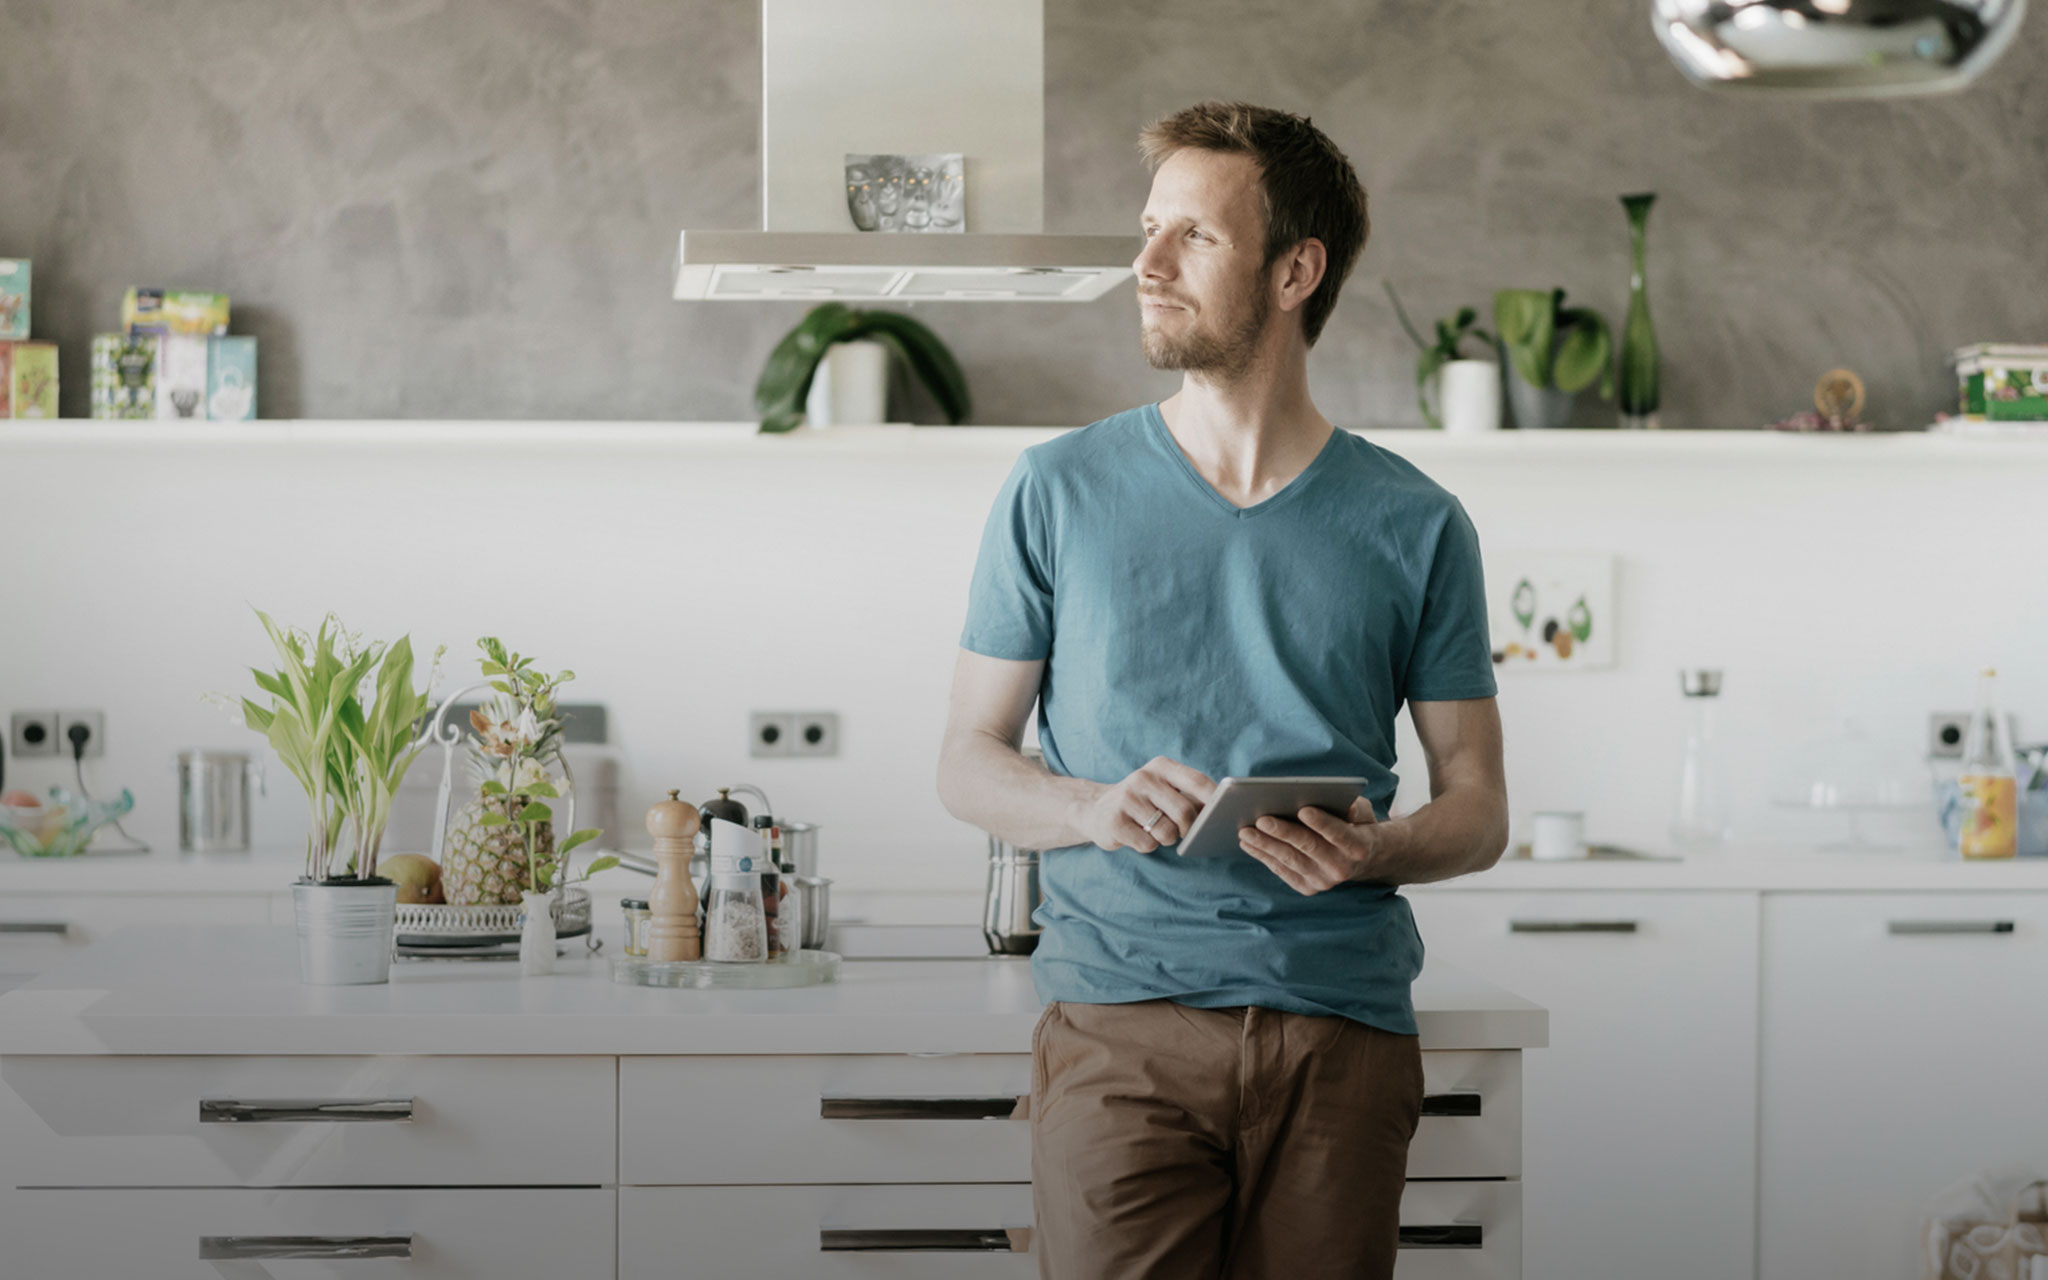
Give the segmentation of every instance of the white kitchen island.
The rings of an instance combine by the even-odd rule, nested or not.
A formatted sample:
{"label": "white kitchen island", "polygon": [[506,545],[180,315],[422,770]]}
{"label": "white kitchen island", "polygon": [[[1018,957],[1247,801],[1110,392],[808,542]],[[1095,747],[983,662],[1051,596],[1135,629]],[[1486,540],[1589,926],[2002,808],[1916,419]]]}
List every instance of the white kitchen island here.
{"label": "white kitchen island", "polygon": [[[5,1277],[394,1275],[448,1277],[1031,1277],[1028,1130],[1031,1034],[1040,1010],[1023,960],[848,960],[834,986],[789,991],[707,992],[615,986],[604,957],[574,952],[555,975],[524,979],[508,964],[400,961],[388,986],[302,987],[289,927],[133,926],[76,953],[0,1000],[0,1266]],[[1521,1050],[1546,1044],[1547,1014],[1529,1002],[1434,961],[1415,987],[1429,1102],[1410,1156],[1402,1277],[1506,1277],[1520,1274]]]}

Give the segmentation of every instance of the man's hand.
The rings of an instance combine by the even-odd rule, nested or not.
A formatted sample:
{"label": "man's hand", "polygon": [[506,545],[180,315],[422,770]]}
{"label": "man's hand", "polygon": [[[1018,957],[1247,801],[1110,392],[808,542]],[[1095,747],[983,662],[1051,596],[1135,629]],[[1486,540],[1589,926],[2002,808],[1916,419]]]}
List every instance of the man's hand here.
{"label": "man's hand", "polygon": [[1239,828],[1240,846],[1304,896],[1323,892],[1347,881],[1370,878],[1380,836],[1372,803],[1363,797],[1354,799],[1347,818],[1339,818],[1319,808],[1305,807],[1298,812],[1299,823],[1275,816],[1261,817],[1255,825]]}
{"label": "man's hand", "polygon": [[1080,807],[1075,823],[1088,839],[1106,851],[1126,846],[1144,854],[1179,841],[1214,792],[1215,782],[1191,767],[1165,757],[1156,757],[1120,782],[1107,786]]}

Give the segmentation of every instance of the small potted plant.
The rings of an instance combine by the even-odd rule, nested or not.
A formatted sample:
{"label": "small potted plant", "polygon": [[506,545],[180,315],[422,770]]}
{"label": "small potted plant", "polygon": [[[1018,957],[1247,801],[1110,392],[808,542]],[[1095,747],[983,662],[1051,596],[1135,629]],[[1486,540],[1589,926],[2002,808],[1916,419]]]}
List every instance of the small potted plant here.
{"label": "small potted plant", "polygon": [[816,307],[775,346],[756,386],[755,399],[763,433],[783,433],[807,422],[811,427],[876,424],[885,421],[891,362],[904,367],[928,390],[951,424],[964,423],[972,408],[965,377],[946,345],[924,324],[898,312],[853,309],[832,301]]}
{"label": "small potted plant", "polygon": [[388,982],[393,940],[396,883],[375,873],[394,794],[423,743],[414,740],[415,727],[428,708],[429,694],[412,687],[414,660],[408,637],[388,645],[362,645],[330,615],[313,635],[280,627],[259,609],[258,615],[282,665],[275,672],[251,671],[269,706],[245,697],[241,703],[245,724],[263,735],[304,790],[310,811],[305,873],[293,886],[303,982],[319,986]]}
{"label": "small potted plant", "polygon": [[450,821],[445,844],[444,886],[451,904],[519,900],[522,904],[521,965],[526,974],[544,974],[552,970],[555,942],[553,907],[566,885],[618,864],[609,854],[592,860],[578,878],[567,875],[570,852],[602,834],[597,828],[575,831],[556,842],[552,801],[562,800],[572,786],[561,754],[562,726],[555,701],[558,688],[575,677],[571,670],[549,675],[537,669],[533,658],[510,650],[494,636],[479,639],[481,669],[494,695],[471,714],[471,765],[477,792]]}
{"label": "small potted plant", "polygon": [[[1390,281],[1383,284],[1403,328],[1420,351],[1416,371],[1418,402],[1427,425],[1456,434],[1489,432],[1499,428],[1501,392],[1498,367],[1491,358],[1467,358],[1461,353],[1468,340],[1478,340],[1489,355],[1495,346],[1494,336],[1476,325],[1477,312],[1469,306],[1461,307],[1453,319],[1435,322],[1436,341],[1428,342],[1411,322]],[[1430,404],[1432,388],[1443,409],[1441,420]]]}
{"label": "small potted plant", "polygon": [[1496,292],[1494,304],[1496,331],[1508,358],[1508,401],[1518,428],[1561,428],[1568,424],[1579,392],[1599,380],[1602,399],[1613,395],[1612,338],[1608,323],[1596,310],[1564,306],[1565,289],[1548,290],[1509,289]]}

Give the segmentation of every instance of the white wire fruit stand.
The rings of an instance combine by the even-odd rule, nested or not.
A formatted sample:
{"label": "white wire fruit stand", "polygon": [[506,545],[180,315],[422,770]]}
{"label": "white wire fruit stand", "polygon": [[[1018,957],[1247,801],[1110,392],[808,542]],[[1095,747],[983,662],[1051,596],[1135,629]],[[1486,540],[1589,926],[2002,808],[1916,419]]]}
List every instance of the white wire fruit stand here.
{"label": "white wire fruit stand", "polygon": [[[523,903],[490,904],[398,903],[394,931],[395,956],[407,959],[516,959],[524,911]],[[430,857],[438,866],[443,858],[453,787],[455,757],[464,737],[461,727],[445,723],[448,713],[463,698],[492,688],[488,679],[463,687],[445,698],[417,742],[418,747],[439,746],[443,758],[434,814]],[[548,898],[558,939],[585,937],[588,951],[598,951],[603,943],[593,930],[590,894],[584,889],[565,886],[558,872]],[[566,802],[566,829],[575,831],[575,781],[566,757],[557,749],[552,760],[561,775]]]}

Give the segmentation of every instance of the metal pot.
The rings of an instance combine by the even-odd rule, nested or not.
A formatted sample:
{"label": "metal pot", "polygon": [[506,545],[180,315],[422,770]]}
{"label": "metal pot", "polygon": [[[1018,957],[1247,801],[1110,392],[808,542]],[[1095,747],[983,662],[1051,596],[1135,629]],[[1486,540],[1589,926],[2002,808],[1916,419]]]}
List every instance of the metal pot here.
{"label": "metal pot", "polygon": [[264,776],[246,751],[186,750],[178,754],[179,828],[181,853],[247,852],[250,848],[250,781],[253,774],[260,791]]}
{"label": "metal pot", "polygon": [[396,884],[318,884],[301,881],[292,887],[300,956],[301,982],[310,985],[354,985],[388,983],[394,941]]}
{"label": "metal pot", "polygon": [[1042,900],[1039,873],[1040,851],[1016,848],[992,836],[989,840],[989,864],[983,916],[983,933],[992,955],[1029,955],[1036,949],[1041,930],[1031,917]]}

